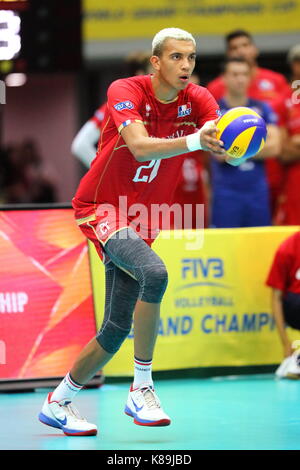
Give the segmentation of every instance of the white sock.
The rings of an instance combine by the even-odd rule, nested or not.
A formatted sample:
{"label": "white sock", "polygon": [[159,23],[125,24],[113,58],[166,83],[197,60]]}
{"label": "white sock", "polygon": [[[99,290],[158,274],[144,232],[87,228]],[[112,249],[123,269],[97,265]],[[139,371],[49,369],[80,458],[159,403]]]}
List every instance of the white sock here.
{"label": "white sock", "polygon": [[68,401],[72,401],[72,400],[78,392],[82,389],[83,385],[77,384],[71,377],[69,373],[68,373],[62,381],[57,387],[52,394],[51,399],[51,401],[55,401],[59,402],[63,400]]}
{"label": "white sock", "polygon": [[137,388],[142,384],[149,384],[153,387],[152,374],[152,359],[147,361],[138,359],[139,358],[134,357],[134,376],[133,389]]}

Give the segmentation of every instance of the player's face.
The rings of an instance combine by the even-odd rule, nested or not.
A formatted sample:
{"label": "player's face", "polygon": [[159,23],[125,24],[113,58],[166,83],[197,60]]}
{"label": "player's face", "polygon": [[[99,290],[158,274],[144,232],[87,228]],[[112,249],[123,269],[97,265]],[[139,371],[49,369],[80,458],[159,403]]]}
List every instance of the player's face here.
{"label": "player's face", "polygon": [[196,54],[195,47],[192,41],[178,40],[169,38],[164,42],[161,56],[156,60],[155,68],[159,73],[160,79],[171,88],[179,91],[185,88],[189,82],[190,78],[195,66]]}
{"label": "player's face", "polygon": [[244,36],[240,36],[233,39],[229,42],[227,50],[227,56],[230,58],[234,58],[239,57],[243,58],[249,62],[250,64],[254,63],[258,53],[256,46],[253,44],[249,38]]}
{"label": "player's face", "polygon": [[224,75],[225,86],[230,94],[234,94],[245,95],[247,94],[247,90],[250,82],[250,68],[248,64],[244,63],[229,63],[226,68]]}

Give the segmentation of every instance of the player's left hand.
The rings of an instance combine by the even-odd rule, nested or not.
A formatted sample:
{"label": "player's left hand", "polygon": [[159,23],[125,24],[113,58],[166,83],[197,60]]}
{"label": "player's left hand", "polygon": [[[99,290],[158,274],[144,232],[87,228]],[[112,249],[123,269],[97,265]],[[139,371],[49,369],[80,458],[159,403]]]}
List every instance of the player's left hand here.
{"label": "player's left hand", "polygon": [[223,142],[217,139],[216,136],[217,129],[216,124],[219,119],[208,121],[204,124],[200,130],[200,142],[203,150],[209,151],[217,155],[221,155],[227,156],[223,147]]}

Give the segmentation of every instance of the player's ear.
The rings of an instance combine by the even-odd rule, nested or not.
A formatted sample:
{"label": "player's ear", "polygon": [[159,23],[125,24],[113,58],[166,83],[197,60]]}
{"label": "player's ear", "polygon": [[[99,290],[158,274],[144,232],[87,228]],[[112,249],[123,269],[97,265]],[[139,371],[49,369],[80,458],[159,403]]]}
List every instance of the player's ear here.
{"label": "player's ear", "polygon": [[150,62],[155,71],[159,70],[160,68],[160,58],[157,56],[153,55],[152,57],[151,55]]}

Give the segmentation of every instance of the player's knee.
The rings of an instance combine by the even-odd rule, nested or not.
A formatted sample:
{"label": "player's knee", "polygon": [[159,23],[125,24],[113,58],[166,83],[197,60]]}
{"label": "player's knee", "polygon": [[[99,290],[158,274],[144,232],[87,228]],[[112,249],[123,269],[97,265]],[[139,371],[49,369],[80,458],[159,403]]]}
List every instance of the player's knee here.
{"label": "player's knee", "polygon": [[101,328],[96,336],[96,339],[102,348],[108,353],[113,354],[117,352],[120,348],[122,344],[130,332],[131,328],[131,322],[125,327],[120,327],[111,322],[107,322],[104,327]]}
{"label": "player's knee", "polygon": [[147,302],[156,303],[160,303],[165,292],[167,286],[168,280],[168,274],[165,265],[163,263],[149,266],[143,268],[144,283],[142,291],[141,300]]}

